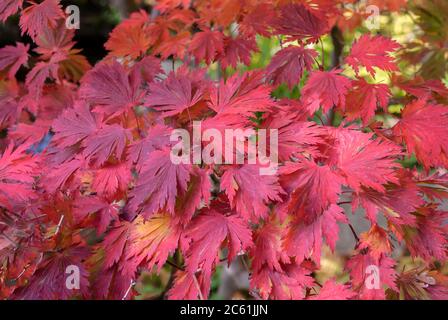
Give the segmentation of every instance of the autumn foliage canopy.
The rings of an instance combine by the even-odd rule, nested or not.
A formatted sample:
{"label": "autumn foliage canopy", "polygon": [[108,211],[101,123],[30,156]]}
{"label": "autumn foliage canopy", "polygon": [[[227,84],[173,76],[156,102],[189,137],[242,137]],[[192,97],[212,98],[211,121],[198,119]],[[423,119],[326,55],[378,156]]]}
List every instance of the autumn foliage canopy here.
{"label": "autumn foliage canopy", "polygon": [[[0,20],[4,22],[16,15],[24,41],[0,47],[0,299],[131,299],[137,296],[139,280],[144,272],[156,275],[167,271],[171,276],[160,294],[167,299],[208,299],[216,269],[239,261],[248,269],[249,285],[247,299],[448,299],[446,206],[442,202],[448,198],[448,90],[444,84],[444,58],[427,63],[429,57],[446,54],[447,30],[431,33],[418,8],[448,13],[445,1],[413,1],[413,8],[406,0],[368,1],[384,12],[393,13],[413,9],[418,31],[411,42],[403,43],[361,25],[367,16],[363,10],[350,10],[356,1],[293,0],[160,0],[147,9],[134,12],[114,28],[104,45],[109,55],[92,66],[73,40],[76,30],[66,28],[66,14],[58,0],[29,1],[0,0]],[[204,129],[277,129],[279,166],[275,175],[259,175],[260,164],[174,164],[170,159],[172,131],[178,127],[191,131],[193,121],[200,121]],[[344,258],[342,274],[320,279],[323,251],[334,251],[343,227],[355,241],[350,255]],[[260,58],[260,42],[267,39],[279,45],[265,65],[253,67],[254,56]],[[66,267],[73,265],[80,269],[80,289],[66,288]],[[365,231],[352,226],[351,215],[357,210],[362,212],[369,226]],[[366,286],[367,266],[378,267],[379,287]]]}

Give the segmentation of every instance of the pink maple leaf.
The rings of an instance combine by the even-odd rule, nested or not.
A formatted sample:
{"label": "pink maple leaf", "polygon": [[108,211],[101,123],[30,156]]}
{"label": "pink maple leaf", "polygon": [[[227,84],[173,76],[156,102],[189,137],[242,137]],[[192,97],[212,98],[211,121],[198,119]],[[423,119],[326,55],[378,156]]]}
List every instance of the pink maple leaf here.
{"label": "pink maple leaf", "polygon": [[8,75],[11,79],[14,77],[20,67],[21,66],[26,64],[28,60],[28,55],[29,45],[25,45],[19,42],[14,46],[6,46],[0,49],[0,71],[5,69],[9,67]]}
{"label": "pink maple leaf", "polygon": [[65,17],[59,0],[45,0],[40,3],[30,2],[31,5],[23,10],[20,20],[20,26],[22,31],[22,35],[26,33],[32,38],[36,39],[38,35],[42,32],[47,28],[55,28],[57,19],[61,19]]}
{"label": "pink maple leaf", "polygon": [[197,62],[201,62],[203,59],[208,64],[215,60],[216,56],[223,52],[223,37],[222,33],[217,31],[206,30],[197,33],[193,36],[192,40],[189,46],[189,50],[197,60]]}
{"label": "pink maple leaf", "polygon": [[344,76],[340,74],[340,70],[333,70],[331,71],[316,71],[312,72],[310,77],[302,90],[302,95],[301,100],[310,113],[313,113],[318,110],[321,105],[324,112],[328,111],[334,106],[345,108],[345,97],[351,85],[350,80]]}
{"label": "pink maple leaf", "polygon": [[79,96],[97,107],[96,110],[103,112],[109,115],[113,115],[120,114],[141,103],[143,93],[140,89],[141,75],[137,72],[132,72],[129,74],[122,65],[115,61],[109,65],[104,63],[97,65],[85,75],[81,82],[81,86],[79,90]]}
{"label": "pink maple leaf", "polygon": [[[266,217],[268,212],[268,204],[272,201],[282,201],[280,195],[284,193],[278,182],[278,178],[274,175],[260,175],[260,166],[247,164],[247,165],[227,167],[221,179],[221,187],[226,193],[233,208],[241,215],[247,219],[254,219]],[[252,187],[257,186],[257,188]]]}
{"label": "pink maple leaf", "polygon": [[320,290],[318,294],[309,298],[309,300],[348,300],[355,297],[356,293],[352,291],[348,285],[341,284],[337,283],[334,279],[331,279],[326,281]]}
{"label": "pink maple leaf", "polygon": [[310,71],[313,65],[315,56],[318,54],[314,49],[307,49],[303,47],[293,46],[289,46],[283,49],[282,49],[275,54],[267,68],[267,77],[268,81],[272,81],[274,85],[278,85],[285,83],[291,88],[300,83],[304,70]]}
{"label": "pink maple leaf", "polygon": [[404,142],[409,153],[414,153],[423,166],[428,169],[432,166],[448,166],[448,111],[445,105],[436,105],[428,103],[423,100],[416,100],[405,107],[402,113],[402,118],[392,129],[396,140],[401,143]]}
{"label": "pink maple leaf", "polygon": [[149,217],[160,209],[165,209],[174,215],[175,209],[176,195],[184,193],[187,188],[188,181],[190,180],[190,166],[183,164],[173,164],[170,157],[171,150],[167,148],[162,150],[156,150],[152,152],[142,168],[135,187],[130,193],[130,199],[128,206],[134,216],[139,208],[141,208],[145,217]]}
{"label": "pink maple leaf", "polygon": [[369,84],[363,79],[355,81],[352,86],[352,90],[346,95],[346,102],[345,111],[348,120],[354,120],[358,118],[361,118],[364,125],[367,125],[369,121],[373,118],[378,107],[382,108],[383,110],[387,112],[387,108],[391,94],[390,90],[386,84]]}
{"label": "pink maple leaf", "polygon": [[372,36],[368,34],[364,34],[359,39],[354,42],[349,55],[346,59],[346,63],[350,65],[355,71],[358,74],[360,66],[364,66],[371,75],[375,76],[375,71],[374,67],[387,71],[396,71],[398,69],[390,54],[400,47],[398,43],[388,38],[379,35],[375,36]]}

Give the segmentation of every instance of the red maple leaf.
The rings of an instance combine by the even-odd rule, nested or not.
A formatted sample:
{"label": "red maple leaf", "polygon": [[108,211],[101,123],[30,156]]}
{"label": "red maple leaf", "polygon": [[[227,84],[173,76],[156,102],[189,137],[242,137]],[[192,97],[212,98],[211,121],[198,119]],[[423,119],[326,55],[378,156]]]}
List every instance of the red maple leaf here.
{"label": "red maple leaf", "polygon": [[309,297],[309,300],[348,300],[355,297],[356,293],[352,291],[348,285],[341,284],[337,283],[334,279],[330,279],[325,282],[317,295]]}
{"label": "red maple leaf", "polygon": [[97,170],[94,170],[93,175],[92,189],[96,191],[99,195],[103,195],[107,197],[113,196],[118,192],[125,192],[132,178],[130,169],[126,163],[122,161],[122,163],[107,165],[102,167]]}
{"label": "red maple leaf", "polygon": [[383,213],[388,220],[393,221],[398,224],[415,225],[415,216],[410,214],[425,203],[420,195],[419,185],[410,177],[410,172],[400,170],[397,174],[399,180],[399,184],[393,183],[388,183],[385,187],[387,192],[382,192],[368,188],[363,188],[358,192],[352,196],[352,206],[353,212],[358,206],[362,206],[366,211],[367,218],[373,223],[377,223],[377,213]]}
{"label": "red maple leaf", "polygon": [[252,112],[267,110],[269,106],[273,105],[273,102],[270,97],[270,91],[269,87],[263,84],[263,74],[260,72],[249,72],[240,77],[237,73],[225,81],[221,81],[218,86],[211,89],[209,107],[215,111],[219,115],[237,114],[242,115],[252,115]]}
{"label": "red maple leaf", "polygon": [[298,215],[294,219],[290,224],[284,239],[284,248],[287,254],[294,257],[296,262],[299,263],[310,257],[318,266],[320,264],[322,241],[324,237],[328,245],[334,250],[338,236],[339,228],[337,222],[347,222],[347,219],[342,210],[339,206],[332,204],[329,208],[322,213],[319,217],[313,218],[309,216],[303,211]]}
{"label": "red maple leaf", "polygon": [[110,203],[104,199],[97,197],[81,197],[76,199],[73,214],[77,222],[81,222],[86,219],[90,215],[95,214],[95,224],[99,233],[105,232],[111,221],[118,220],[119,208],[118,204],[114,203]]}
{"label": "red maple leaf", "polygon": [[[214,266],[219,260],[219,250],[225,240],[228,251],[227,259],[229,263],[239,254],[250,247],[252,243],[251,231],[243,219],[233,213],[228,204],[220,200],[216,200],[211,208],[202,210],[200,214],[193,220],[187,231],[186,235],[190,242],[186,254],[186,269],[192,276],[200,269],[205,279],[210,279],[211,273]],[[205,292],[209,291],[210,280],[205,285]]]}
{"label": "red maple leaf", "polygon": [[[262,124],[261,127],[266,129],[268,132],[272,129],[277,129],[278,141],[278,156],[280,161],[288,161],[292,157],[304,152],[312,154],[317,154],[317,144],[323,141],[321,137],[323,135],[322,128],[316,125],[312,122],[301,120],[301,116],[300,111],[293,108],[288,107],[286,108],[277,110],[271,113]],[[267,141],[271,141],[271,136],[269,133],[268,135]]]}
{"label": "red maple leaf", "polygon": [[302,4],[295,3],[293,4],[287,4],[280,7],[280,15],[274,22],[274,28],[277,34],[287,35],[290,40],[297,40],[302,41],[306,39],[311,42],[317,41],[320,36],[327,32],[329,27],[326,21],[322,19],[311,10],[310,10]]}
{"label": "red maple leaf", "polygon": [[[147,220],[140,216],[131,223],[124,221],[120,223],[115,223],[113,227],[108,232],[104,240],[97,248],[97,253],[91,257],[100,260],[101,269],[99,275],[96,279],[94,292],[98,298],[122,299],[130,289],[135,278],[135,275],[139,266],[145,267],[151,270],[155,265],[160,270],[165,263],[169,255],[172,254],[178,245],[181,230],[173,221],[169,214],[163,213],[157,213]],[[105,255],[102,258],[98,255]],[[132,297],[132,292],[128,298]]]}
{"label": "red maple leaf", "polygon": [[448,216],[448,212],[439,210],[430,206],[417,209],[416,214],[416,227],[405,227],[401,230],[399,232],[404,238],[411,255],[417,257],[417,256],[421,257],[426,261],[432,261],[434,258],[445,262],[448,256],[446,248],[448,243],[447,233],[448,229],[446,222]]}
{"label": "red maple leaf", "polygon": [[345,108],[345,97],[351,85],[350,80],[344,76],[340,75],[340,70],[334,70],[330,71],[316,71],[312,72],[310,77],[302,90],[302,95],[301,100],[310,113],[313,113],[318,110],[321,105],[325,113],[334,106],[337,106],[341,108]]}
{"label": "red maple leaf", "polygon": [[170,136],[173,129],[164,125],[156,125],[150,128],[147,132],[147,136],[145,138],[135,141],[129,145],[127,159],[131,163],[136,163],[138,171],[140,170],[146,160],[147,160],[150,153],[155,150],[161,150],[170,145]]}
{"label": "red maple leaf", "polygon": [[[88,249],[81,247],[72,247],[59,252],[53,253],[38,265],[39,267],[29,281],[28,286],[15,291],[14,298],[21,300],[66,300],[79,295],[83,297],[88,297],[89,289],[88,271],[82,261],[89,255]],[[67,276],[66,271],[69,266],[74,266],[78,267],[79,273],[79,289],[73,290],[66,285]]]}
{"label": "red maple leaf", "polygon": [[266,37],[270,37],[270,32],[269,27],[272,23],[276,17],[276,13],[271,3],[260,2],[255,5],[253,9],[248,11],[244,16],[241,22],[239,27],[244,36],[252,37],[258,34]]}
{"label": "red maple leaf", "polygon": [[285,83],[291,88],[299,83],[305,70],[310,71],[312,67],[314,60],[313,60],[317,54],[315,50],[294,46],[288,46],[275,54],[267,68],[268,81],[273,81],[273,85],[279,85]]}
{"label": "red maple leaf", "polygon": [[162,59],[166,59],[171,56],[175,58],[183,59],[187,51],[187,47],[190,41],[191,35],[189,31],[183,31],[185,32],[180,32],[174,36],[170,36],[159,45],[156,47],[155,52],[160,55]]}
{"label": "red maple leaf", "polygon": [[38,35],[42,32],[47,28],[55,28],[57,19],[64,18],[64,14],[59,0],[45,0],[40,3],[30,2],[31,5],[23,10],[20,20],[20,26],[22,31],[22,35],[27,32],[31,38],[36,39]]}
{"label": "red maple leaf", "polygon": [[375,259],[379,259],[383,255],[390,255],[392,248],[386,230],[385,230],[376,224],[373,224],[370,229],[366,232],[362,233],[359,237],[360,239],[358,249],[363,251],[363,249],[368,250],[369,254]]}
{"label": "red maple leaf", "polygon": [[172,218],[170,214],[166,213],[159,213],[154,215],[150,219],[146,220],[141,217],[137,218],[133,223],[133,227],[130,232],[127,251],[126,255],[126,259],[130,261],[132,266],[142,265],[151,270],[154,265],[160,271],[168,258],[168,256],[174,252],[178,245],[182,229]]}
{"label": "red maple leaf", "polygon": [[42,92],[45,82],[48,78],[53,79],[58,79],[59,64],[67,58],[66,54],[58,52],[59,53],[54,54],[49,61],[41,61],[36,64],[31,71],[27,74],[25,82],[27,86],[30,95],[29,99],[32,101],[37,100],[41,97]]}
{"label": "red maple leaf", "polygon": [[133,65],[132,70],[138,70],[141,74],[142,79],[147,82],[151,82],[155,79],[158,74],[162,73],[161,62],[160,60],[154,57],[150,56],[147,56],[142,59]]}
{"label": "red maple leaf", "polygon": [[62,189],[68,185],[73,184],[75,190],[80,183],[79,180],[74,181],[81,168],[85,167],[85,161],[81,157],[77,157],[77,158],[52,166],[46,169],[46,173],[42,182],[43,186],[49,193],[53,193],[60,189]]}
{"label": "red maple leaf", "polygon": [[[394,269],[395,261],[389,257],[384,255],[377,259],[368,254],[358,253],[349,259],[346,265],[347,270],[349,270],[352,281],[352,287],[359,290],[358,299],[369,300],[381,300],[385,299],[385,288],[386,286],[397,292],[396,279],[397,274]],[[371,287],[365,284],[370,280]],[[379,287],[374,286],[378,283]]]}
{"label": "red maple leaf", "polygon": [[258,292],[263,299],[286,300],[286,299],[293,300],[302,300],[305,296],[305,289],[312,286],[314,282],[312,277],[310,276],[311,271],[296,263],[282,265],[282,271],[271,270],[266,266],[252,274],[250,280],[251,287]]}
{"label": "red maple leaf", "polygon": [[[260,175],[260,166],[256,165],[243,165],[241,166],[229,167],[225,169],[224,173],[221,178],[221,187],[226,193],[233,208],[241,215],[247,219],[252,219],[263,218],[267,216],[268,212],[268,204],[273,201],[282,201],[280,195],[284,193],[278,182],[278,178],[274,175]],[[252,187],[256,185],[256,190]]]}
{"label": "red maple leaf", "polygon": [[[0,0],[0,22],[17,13],[22,34],[31,38],[0,49],[0,299],[129,299],[136,298],[203,299],[222,293],[224,286],[215,291],[214,280],[227,281],[231,275],[220,270],[223,260],[229,263],[225,271],[235,271],[249,279],[249,284],[238,280],[235,286],[257,299],[386,299],[447,298],[448,279],[442,272],[448,257],[448,213],[442,209],[448,194],[448,91],[443,82],[443,41],[428,32],[423,15],[417,21],[423,31],[403,46],[385,36],[366,34],[359,36],[342,62],[347,31],[357,30],[366,15],[332,0],[266,1],[216,0],[210,1],[160,0],[126,18],[113,29],[105,46],[109,54],[92,68],[75,41],[75,31],[66,27],[66,17],[59,0]],[[217,161],[219,153],[211,141],[230,147],[228,129],[234,129],[233,147],[239,133],[253,143],[226,153],[226,163],[178,163],[170,136],[176,128],[196,133],[197,121],[201,121],[201,148]],[[349,230],[356,243],[337,279],[347,278],[343,285],[331,277],[320,277],[326,272],[326,245],[337,256]],[[74,263],[80,268],[81,290],[66,289],[66,267]],[[346,228],[349,207],[353,212],[360,209],[371,225],[366,229],[355,223]],[[373,1],[381,8],[396,10],[403,7],[404,0]],[[279,160],[273,175],[266,175],[263,153]],[[379,70],[391,73],[391,82],[370,82]],[[407,62],[405,76],[399,74],[395,55]],[[331,36],[333,46],[321,48],[316,43]],[[149,279],[157,290],[140,290]],[[394,247],[402,247],[403,260],[396,257]],[[438,5],[425,7],[425,14],[440,9]],[[419,266],[409,269],[408,256]],[[228,163],[227,155],[232,155],[237,164]],[[407,268],[397,276],[398,264]],[[354,72],[340,69],[341,62]],[[359,76],[365,67],[368,77]],[[314,63],[319,51],[322,61]]]}
{"label": "red maple leaf", "polygon": [[283,230],[281,225],[272,218],[261,227],[256,230],[253,236],[254,240],[254,244],[250,251],[250,256],[253,257],[251,266],[255,272],[265,267],[265,266],[271,270],[282,271],[282,264],[287,264],[290,262],[290,258],[282,248],[282,240]]}
{"label": "red maple leaf", "polygon": [[5,0],[0,3],[0,21],[5,22],[9,16],[13,15],[22,8],[23,4],[23,0]]}
{"label": "red maple leaf", "polygon": [[129,18],[125,20],[117,26],[114,29],[110,34],[108,41],[104,45],[107,50],[111,51],[112,54],[117,57],[128,57],[135,60],[140,56],[145,53],[154,42],[154,40],[148,31],[145,25],[150,22],[150,18],[146,12],[142,10],[132,13]]}
{"label": "red maple leaf", "polygon": [[33,189],[34,177],[32,177],[37,175],[38,158],[31,155],[26,152],[29,145],[25,143],[15,149],[12,143],[7,146],[7,147],[0,158],[0,201],[1,205],[7,208],[11,208],[19,205],[30,199],[34,198],[34,193]]}
{"label": "red maple leaf", "polygon": [[237,37],[239,38],[225,37],[224,40],[224,46],[223,50],[219,56],[219,60],[224,70],[229,66],[236,68],[239,61],[240,62],[248,66],[250,63],[252,52],[258,51],[256,42],[254,38],[247,38]]}
{"label": "red maple leaf", "polygon": [[205,283],[205,277],[201,274],[192,274],[186,271],[180,270],[176,271],[175,278],[173,285],[168,292],[169,299],[176,300],[183,300],[187,299],[189,300],[202,299],[208,296],[207,283]]}
{"label": "red maple leaf", "polygon": [[122,113],[141,103],[142,93],[139,88],[141,83],[141,78],[139,73],[135,72],[128,74],[124,67],[117,62],[114,62],[109,65],[104,63],[97,65],[83,77],[79,93],[80,97],[97,107],[96,110],[103,112],[109,115]]}
{"label": "red maple leaf", "polygon": [[387,113],[387,108],[391,94],[390,90],[386,84],[369,84],[364,79],[360,79],[352,84],[352,90],[346,95],[346,102],[345,111],[348,120],[354,120],[360,118],[362,119],[364,125],[367,125],[370,120],[375,116],[375,112],[379,106]]}
{"label": "red maple leaf", "polygon": [[405,143],[409,154],[414,153],[417,158],[426,169],[432,166],[444,166],[448,165],[448,111],[446,106],[428,103],[423,100],[416,100],[405,107],[402,113],[402,118],[392,129],[396,140],[401,143]]}
{"label": "red maple leaf", "polygon": [[160,82],[154,82],[149,85],[149,91],[145,101],[145,106],[152,108],[158,111],[162,111],[164,117],[176,115],[191,108],[203,98],[204,88],[202,84],[194,82],[185,75],[170,73],[166,79]]}
{"label": "red maple leaf", "polygon": [[139,175],[136,185],[130,194],[129,208],[134,216],[137,212],[138,208],[141,207],[144,216],[149,217],[160,209],[164,209],[173,214],[175,213],[175,207],[176,195],[184,193],[187,189],[187,185],[190,178],[190,166],[182,164],[174,164],[171,160],[170,156],[171,150],[167,148],[166,149],[153,151],[150,155],[148,161],[146,161]]}
{"label": "red maple leaf", "polygon": [[359,71],[359,67],[364,66],[370,74],[374,77],[376,73],[374,67],[387,71],[396,71],[398,69],[390,54],[400,47],[398,43],[388,38],[379,35],[375,36],[372,36],[365,34],[355,41],[352,47],[349,55],[346,59],[346,63],[350,65],[355,71],[357,75]]}
{"label": "red maple leaf", "polygon": [[86,138],[82,143],[84,147],[83,154],[87,160],[93,160],[95,165],[103,165],[112,155],[115,159],[120,160],[124,152],[127,141],[131,138],[129,130],[117,124],[111,125],[104,125]]}
{"label": "red maple leaf", "polygon": [[206,30],[197,33],[194,35],[188,49],[193,55],[197,60],[198,63],[204,60],[208,64],[215,60],[216,56],[220,54],[223,50],[223,38],[222,33],[217,31]]}
{"label": "red maple leaf", "polygon": [[179,197],[177,198],[176,203],[175,209],[177,217],[179,218],[181,223],[185,224],[190,221],[197,209],[199,209],[201,206],[208,205],[209,201],[211,197],[211,192],[212,186],[210,176],[210,170],[206,170],[196,167],[192,167],[192,171],[190,177],[190,179],[187,191]]}
{"label": "red maple leaf", "polygon": [[15,47],[13,46],[6,46],[0,49],[0,72],[8,68],[9,68],[8,75],[11,79],[14,77],[20,67],[21,66],[26,64],[28,60],[28,55],[29,45],[25,45],[18,42]]}
{"label": "red maple leaf", "polygon": [[345,178],[346,184],[356,191],[362,186],[369,187],[383,193],[385,184],[389,182],[398,182],[396,175],[395,168],[399,166],[395,163],[399,155],[401,155],[401,148],[392,142],[379,138],[372,140],[373,135],[360,132],[355,130],[339,129],[335,130],[337,142],[330,159],[330,164],[337,166],[340,175]]}
{"label": "red maple leaf", "polygon": [[342,179],[327,165],[320,165],[311,160],[304,159],[297,163],[287,162],[279,171],[281,185],[290,195],[288,202],[288,212],[292,214],[297,214],[304,207],[311,215],[316,216],[331,205],[337,202],[341,188]]}
{"label": "red maple leaf", "polygon": [[55,133],[54,140],[60,147],[68,147],[76,144],[82,141],[94,133],[97,129],[99,125],[99,117],[96,117],[95,114],[91,113],[88,106],[84,103],[77,103],[74,108],[67,109],[52,123],[52,128]]}
{"label": "red maple leaf", "polygon": [[68,53],[75,45],[75,41],[73,41],[75,34],[75,30],[66,28],[65,21],[61,19],[61,20],[56,21],[57,24],[55,28],[46,28],[40,32],[38,36],[35,40],[35,42],[38,46],[34,51],[40,54],[42,59],[46,60],[51,58],[52,55],[56,53]]}

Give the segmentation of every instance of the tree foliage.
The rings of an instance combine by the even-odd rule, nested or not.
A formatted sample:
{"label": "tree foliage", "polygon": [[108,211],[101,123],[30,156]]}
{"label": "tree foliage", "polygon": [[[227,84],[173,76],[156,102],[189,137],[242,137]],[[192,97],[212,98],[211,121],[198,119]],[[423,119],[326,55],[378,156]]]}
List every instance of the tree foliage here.
{"label": "tree foliage", "polygon": [[[416,18],[413,42],[401,42],[362,27],[365,8],[350,1],[205,0],[191,1],[159,0],[150,8],[135,12],[115,27],[105,45],[108,55],[92,67],[74,42],[75,31],[65,28],[65,15],[59,0],[27,1],[2,0],[0,4],[0,21],[18,13],[21,31],[32,43],[19,42],[0,48],[0,125],[2,129],[0,167],[0,297],[10,299],[132,299],[138,294],[134,285],[145,271],[157,274],[169,271],[171,277],[161,295],[169,299],[208,299],[217,266],[243,260],[250,274],[249,296],[265,299],[448,299],[448,279],[444,272],[448,245],[446,200],[448,196],[448,90],[442,81],[445,75],[447,30],[443,24],[448,14],[446,1],[370,1],[385,13],[407,12]],[[193,121],[203,121],[203,129],[279,129],[279,169],[275,175],[258,175],[260,164],[174,164],[170,159],[170,133],[177,128],[193,131]],[[344,265],[345,281],[333,277],[320,283],[319,275],[324,248],[335,250],[343,225],[351,227],[356,244]],[[279,42],[278,50],[267,63],[252,63],[259,56],[263,41]],[[64,282],[68,265],[80,268],[80,290],[68,290]],[[362,208],[370,227],[362,232],[353,229],[350,210]],[[368,265],[378,267],[380,286],[372,289],[365,285]],[[398,248],[418,263],[418,267],[393,253]],[[27,73],[22,82],[17,75],[19,71]],[[335,51],[342,43],[347,50]]]}

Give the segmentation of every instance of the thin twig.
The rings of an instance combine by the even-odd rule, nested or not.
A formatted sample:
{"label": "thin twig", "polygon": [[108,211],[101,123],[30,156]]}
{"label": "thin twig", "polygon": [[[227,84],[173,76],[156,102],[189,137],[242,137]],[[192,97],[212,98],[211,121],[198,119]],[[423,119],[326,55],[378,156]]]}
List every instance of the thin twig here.
{"label": "thin twig", "polygon": [[[195,274],[193,274],[193,281],[198,291],[199,296],[200,300],[204,300],[199,283]],[[179,270],[184,271],[185,271],[185,268],[184,268],[169,260],[167,260],[167,264],[168,264],[173,267]]]}
{"label": "thin twig", "polygon": [[319,38],[320,44],[321,44],[322,58],[321,56],[322,62],[322,69],[325,69],[325,55],[323,42],[321,38]]}
{"label": "thin twig", "polygon": [[184,271],[185,271],[185,268],[180,266],[173,262],[169,260],[167,260],[166,263],[171,266],[179,270]]}
{"label": "thin twig", "polygon": [[54,235],[55,236],[59,233],[61,226],[65,217],[66,216],[62,215],[59,221],[56,229]]}
{"label": "thin twig", "polygon": [[132,288],[136,283],[133,279],[131,279],[130,284],[123,297],[122,300],[126,300],[126,299],[130,292]]}
{"label": "thin twig", "polygon": [[246,260],[245,260],[244,256],[241,256],[242,263],[249,275],[250,273],[251,275],[250,269],[248,265]]}
{"label": "thin twig", "polygon": [[193,281],[195,284],[196,288],[198,291],[199,298],[200,300],[204,300],[204,298],[202,294],[202,293],[198,280],[196,276],[196,274],[191,275],[193,276]]}
{"label": "thin twig", "polygon": [[17,281],[19,280],[30,266],[30,264],[26,264],[28,265],[25,265],[23,269],[19,274],[14,280]]}
{"label": "thin twig", "polygon": [[323,120],[322,120],[321,116],[316,113],[316,116],[320,121],[322,125],[325,125]]}
{"label": "thin twig", "polygon": [[353,202],[349,201],[345,201],[341,202],[338,202],[337,204],[338,206],[346,204],[350,204]]}
{"label": "thin twig", "polygon": [[351,223],[348,223],[350,229],[357,242],[361,241],[360,240],[353,227]]}

